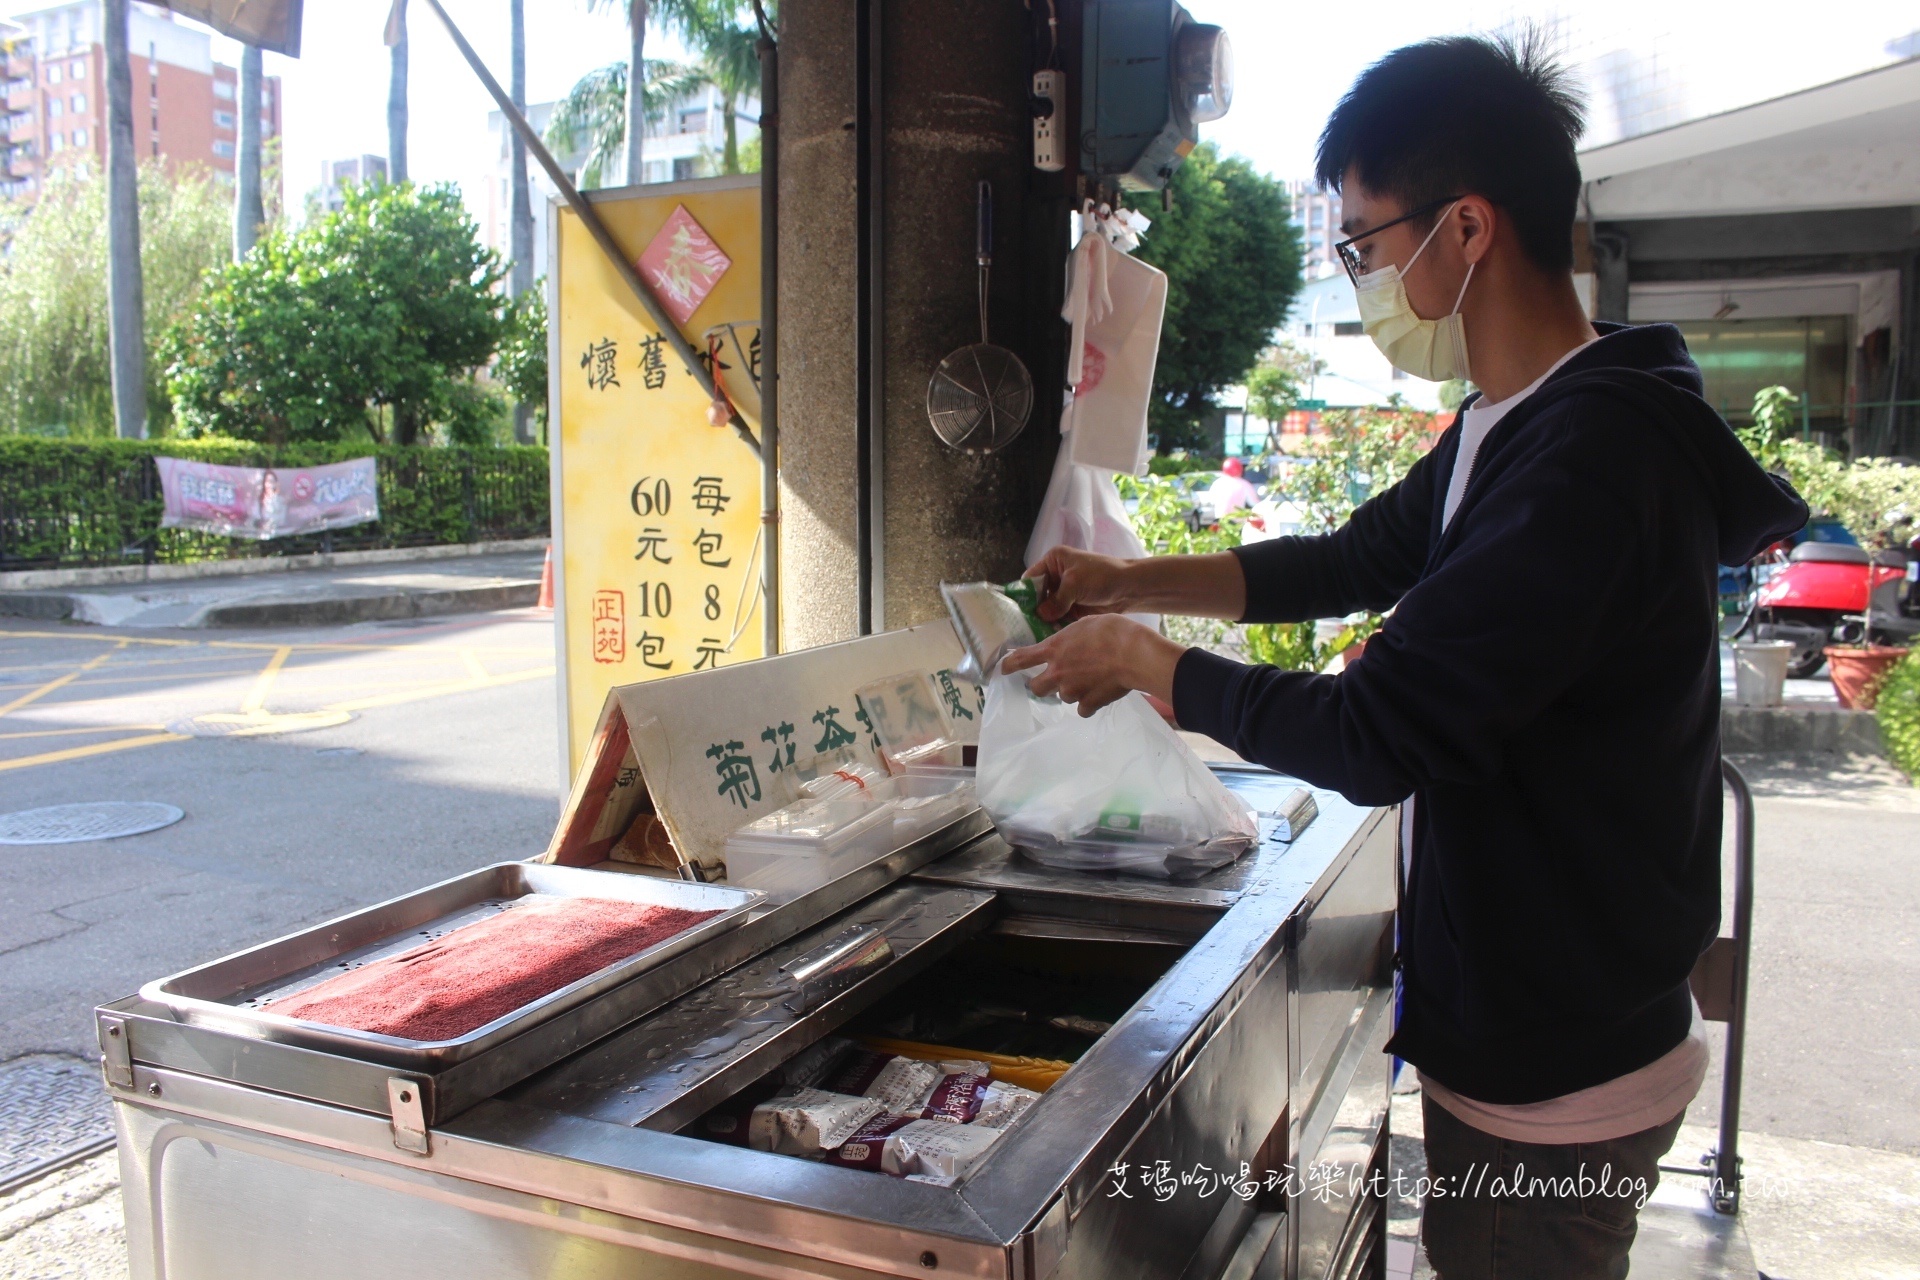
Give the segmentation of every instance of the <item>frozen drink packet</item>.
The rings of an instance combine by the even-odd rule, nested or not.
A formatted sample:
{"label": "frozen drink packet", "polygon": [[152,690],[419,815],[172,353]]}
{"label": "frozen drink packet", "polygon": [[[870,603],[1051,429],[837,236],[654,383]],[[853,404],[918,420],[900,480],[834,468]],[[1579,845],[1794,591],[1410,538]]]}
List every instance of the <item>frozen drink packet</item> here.
{"label": "frozen drink packet", "polygon": [[758,1150],[791,1155],[816,1156],[846,1143],[864,1124],[883,1111],[882,1104],[871,1098],[852,1096],[811,1088],[799,1088],[776,1096],[754,1107],[749,1123],[748,1145]]}

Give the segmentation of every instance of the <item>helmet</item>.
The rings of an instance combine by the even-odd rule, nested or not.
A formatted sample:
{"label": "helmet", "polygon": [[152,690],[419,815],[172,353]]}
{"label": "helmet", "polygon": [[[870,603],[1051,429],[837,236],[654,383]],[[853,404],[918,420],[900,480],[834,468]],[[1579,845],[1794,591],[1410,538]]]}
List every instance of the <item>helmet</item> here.
{"label": "helmet", "polygon": [[1243,477],[1244,465],[1238,457],[1228,457],[1223,464],[1222,470],[1225,475],[1237,478]]}

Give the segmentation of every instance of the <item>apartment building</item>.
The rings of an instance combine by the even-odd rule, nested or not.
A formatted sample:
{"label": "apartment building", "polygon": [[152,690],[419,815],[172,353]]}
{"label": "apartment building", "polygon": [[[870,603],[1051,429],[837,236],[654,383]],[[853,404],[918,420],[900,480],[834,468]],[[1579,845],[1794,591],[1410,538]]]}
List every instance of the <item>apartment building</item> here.
{"label": "apartment building", "polygon": [[[701,85],[669,104],[658,120],[649,124],[644,143],[644,182],[665,183],[715,176],[722,171],[726,117],[724,99],[712,85]],[[499,110],[487,116],[491,140],[490,171],[479,199],[473,202],[485,242],[504,254],[510,251],[510,130]],[[555,192],[538,165],[529,160],[529,168],[536,262],[544,263],[547,241],[547,209]],[[758,135],[759,102],[750,96],[735,105],[736,139],[742,148]],[[581,145],[556,153],[556,161],[578,183],[588,147]],[[605,188],[627,185],[624,151],[607,164],[601,180]],[[556,103],[542,102],[527,106],[528,121],[544,136]]]}
{"label": "apartment building", "polygon": [[1338,193],[1324,188],[1314,180],[1289,180],[1285,184],[1291,205],[1291,220],[1298,230],[1303,251],[1303,273],[1307,280],[1317,280],[1341,270],[1333,246],[1343,237],[1338,229],[1341,221],[1341,199]]}
{"label": "apartment building", "polygon": [[[104,165],[106,115],[101,5],[98,0],[80,0],[18,15],[0,26],[0,66],[4,67],[4,115],[0,115],[0,197],[33,201],[47,174],[62,165]],[[159,158],[171,167],[194,166],[229,177],[235,170],[238,135],[238,71],[213,59],[211,34],[176,20],[168,10],[135,3],[129,15],[129,44],[133,86],[135,150],[140,159]],[[282,108],[279,78],[266,76],[262,89],[262,137],[269,140],[281,133]]]}

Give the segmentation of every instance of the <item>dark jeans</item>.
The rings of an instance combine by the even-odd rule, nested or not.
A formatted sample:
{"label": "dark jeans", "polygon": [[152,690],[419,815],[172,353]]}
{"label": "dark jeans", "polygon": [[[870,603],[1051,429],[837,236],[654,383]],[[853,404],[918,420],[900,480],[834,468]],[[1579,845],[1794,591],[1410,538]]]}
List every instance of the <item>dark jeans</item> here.
{"label": "dark jeans", "polygon": [[1684,1112],[1666,1123],[1622,1138],[1596,1143],[1543,1145],[1503,1139],[1469,1126],[1430,1098],[1422,1099],[1429,1189],[1423,1209],[1422,1243],[1439,1280],[1621,1280],[1628,1275],[1628,1255],[1635,1236],[1638,1209],[1659,1182],[1657,1164],[1675,1140]]}

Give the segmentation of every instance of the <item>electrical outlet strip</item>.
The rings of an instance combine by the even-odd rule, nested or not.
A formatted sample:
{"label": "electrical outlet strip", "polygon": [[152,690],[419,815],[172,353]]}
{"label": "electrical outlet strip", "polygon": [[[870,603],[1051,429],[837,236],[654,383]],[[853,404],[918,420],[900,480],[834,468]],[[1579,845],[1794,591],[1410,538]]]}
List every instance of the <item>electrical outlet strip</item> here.
{"label": "electrical outlet strip", "polygon": [[[1058,124],[1064,107],[1065,74],[1058,70],[1042,70],[1033,75],[1034,116],[1033,125],[1033,164],[1041,171],[1057,172],[1065,168],[1060,149]],[[1045,114],[1040,114],[1044,106]]]}

